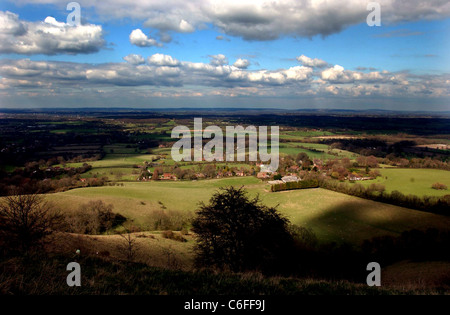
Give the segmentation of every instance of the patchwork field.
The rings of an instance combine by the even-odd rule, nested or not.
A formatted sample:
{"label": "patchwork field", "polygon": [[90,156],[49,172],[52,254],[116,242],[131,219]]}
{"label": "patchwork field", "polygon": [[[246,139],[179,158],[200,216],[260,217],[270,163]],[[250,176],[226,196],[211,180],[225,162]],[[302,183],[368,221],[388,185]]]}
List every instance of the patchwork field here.
{"label": "patchwork field", "polygon": [[[172,166],[176,163],[171,159],[171,148],[153,148],[150,154],[145,150],[140,150],[117,142],[116,144],[104,146],[105,157],[100,160],[88,162],[93,166],[91,170],[81,175],[82,178],[97,177],[107,177],[113,180],[131,181],[135,181],[139,173],[137,166],[142,166],[144,162],[158,161],[156,163],[161,166]],[[302,142],[287,142],[285,143],[280,143],[279,151],[281,155],[285,154],[296,155],[299,153],[305,153],[312,159],[318,158],[323,160],[347,157],[354,160],[358,155],[348,151],[336,149],[330,149],[328,145],[323,144]],[[222,166],[227,165],[230,167],[249,168],[248,164],[236,163],[227,163],[216,163],[216,166]],[[74,167],[79,167],[84,163],[68,163],[67,166]],[[192,168],[192,165],[182,165],[186,163],[178,163],[183,168]],[[159,155],[166,155],[166,158],[158,160]],[[154,167],[149,168],[152,172]]]}
{"label": "patchwork field", "polygon": [[80,204],[99,199],[114,205],[114,210],[132,220],[133,224],[145,229],[151,229],[150,220],[152,211],[162,211],[177,213],[181,215],[192,216],[198,207],[199,202],[207,203],[212,194],[220,187],[232,185],[245,187],[251,196],[259,194],[263,203],[269,206],[276,206],[292,223],[312,228],[321,241],[348,242],[358,244],[365,239],[381,235],[394,235],[406,230],[415,228],[422,229],[433,227],[444,229],[450,227],[450,218],[429,213],[399,207],[363,199],[322,189],[314,189],[290,191],[274,193],[269,192],[269,186],[252,177],[211,180],[167,182],[124,182],[122,186],[110,186],[76,189],[59,193],[47,195],[48,199],[65,211],[75,211]]}

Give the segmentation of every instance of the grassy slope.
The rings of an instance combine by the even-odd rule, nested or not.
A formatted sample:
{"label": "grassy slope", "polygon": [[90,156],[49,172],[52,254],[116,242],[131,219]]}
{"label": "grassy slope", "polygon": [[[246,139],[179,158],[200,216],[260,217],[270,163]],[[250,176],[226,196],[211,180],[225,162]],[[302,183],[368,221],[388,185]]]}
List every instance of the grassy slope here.
{"label": "grassy slope", "polygon": [[[312,159],[316,158],[325,160],[328,159],[334,159],[338,157],[340,158],[345,157],[352,159],[357,158],[358,154],[348,151],[337,149],[331,149],[331,152],[339,155],[337,156],[326,153],[330,150],[328,145],[315,143],[295,142],[287,142],[285,143],[280,143],[280,153],[296,155],[301,152],[305,153]],[[312,149],[321,151],[322,152],[312,151],[307,149]],[[305,148],[299,148],[295,146],[301,146]]]}
{"label": "grassy slope", "polygon": [[379,169],[382,175],[375,180],[360,182],[364,185],[369,185],[372,183],[379,183],[385,185],[386,191],[390,192],[394,190],[397,190],[405,194],[411,194],[419,196],[429,195],[430,196],[442,196],[450,194],[450,190],[436,190],[431,188],[432,184],[438,182],[445,184],[450,188],[450,171],[431,169],[408,169],[388,168],[386,169]]}
{"label": "grassy slope", "polygon": [[[187,242],[182,242],[165,238],[163,237],[161,232],[142,232],[132,233],[131,236],[135,241],[133,249],[134,253],[133,261],[146,264],[153,267],[170,268],[175,268],[185,270],[192,270],[194,259],[193,251],[194,243],[194,238],[192,234],[182,236]],[[58,253],[65,255],[74,255],[75,251],[80,249],[82,256],[98,256],[114,260],[127,260],[127,241],[119,235],[81,235],[70,233],[57,233],[47,248],[49,252]],[[174,233],[180,234],[178,231]]]}
{"label": "grassy slope", "polygon": [[259,194],[264,204],[271,206],[279,205],[278,209],[295,224],[311,227],[322,241],[345,241],[358,244],[365,239],[386,234],[398,234],[405,230],[415,228],[424,229],[429,227],[446,228],[450,227],[450,218],[376,202],[322,189],[301,190],[272,193],[268,191],[269,187],[253,177],[244,177],[190,182],[186,181],[172,182],[140,182],[124,183],[124,186],[86,188],[72,190],[60,193],[48,195],[48,199],[52,201],[66,211],[76,210],[79,204],[92,200],[101,199],[114,205],[114,210],[134,220],[134,224],[139,225],[146,229],[146,219],[151,211],[160,209],[159,200],[167,207],[167,211],[176,210],[192,214],[197,209],[199,201],[207,202],[211,196],[219,187],[231,185],[240,186],[244,185],[252,196]]}
{"label": "grassy slope", "polygon": [[[56,294],[60,295],[75,294],[96,294],[182,295],[317,295],[371,295],[394,294],[424,294],[443,293],[435,290],[412,291],[370,287],[364,284],[356,284],[345,281],[335,281],[331,282],[322,280],[286,278],[277,277],[269,278],[256,274],[232,274],[208,272],[209,271],[191,272],[179,271],[150,267],[144,264],[115,261],[106,261],[102,259],[82,256],[77,257],[57,255],[39,257],[35,256],[27,261],[17,258],[7,260],[0,258],[0,294]],[[79,263],[82,269],[81,287],[68,287],[65,280],[68,274],[66,267],[68,263],[75,260]]]}

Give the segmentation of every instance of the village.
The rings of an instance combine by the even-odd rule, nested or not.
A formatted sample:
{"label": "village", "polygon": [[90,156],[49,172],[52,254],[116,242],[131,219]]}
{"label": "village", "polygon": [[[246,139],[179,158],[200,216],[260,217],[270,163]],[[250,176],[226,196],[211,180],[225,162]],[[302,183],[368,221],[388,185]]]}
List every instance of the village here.
{"label": "village", "polygon": [[[329,178],[337,179],[342,181],[347,180],[351,182],[360,181],[371,180],[381,175],[377,170],[371,170],[369,166],[361,161],[352,163],[348,158],[324,161],[317,159],[310,160],[306,154],[299,154],[296,156],[285,155],[280,158],[278,170],[273,171],[269,165],[256,162],[250,162],[244,163],[239,167],[235,166],[229,167],[228,163],[224,164],[213,163],[203,161],[205,164],[195,164],[190,167],[185,165],[164,166],[164,162],[168,156],[163,155],[157,157],[151,162],[146,162],[140,167],[140,173],[136,180],[140,181],[161,180],[166,181],[189,180],[198,180],[216,178],[253,176],[272,185],[300,181],[310,174],[320,174]],[[372,157],[370,166],[377,167],[376,157]]]}

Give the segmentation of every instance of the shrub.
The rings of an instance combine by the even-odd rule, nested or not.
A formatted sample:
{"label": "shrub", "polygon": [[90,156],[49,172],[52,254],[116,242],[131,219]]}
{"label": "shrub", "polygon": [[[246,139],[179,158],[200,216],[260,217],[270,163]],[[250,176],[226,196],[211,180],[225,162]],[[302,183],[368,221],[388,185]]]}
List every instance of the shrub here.
{"label": "shrub", "polygon": [[290,225],[289,227],[289,231],[293,238],[298,248],[299,247],[300,247],[304,249],[315,249],[318,243],[318,240],[312,229],[295,225]]}
{"label": "shrub", "polygon": [[113,213],[113,204],[106,204],[101,200],[97,200],[95,201],[91,201],[86,204],[81,205],[76,212],[66,217],[66,222],[68,226],[68,230],[71,232],[83,234],[97,234],[104,233],[114,227],[122,224],[128,219],[120,214]]}
{"label": "shrub", "polygon": [[189,223],[193,215],[190,212],[174,210],[169,210],[159,209],[157,210],[152,210],[147,217],[147,221],[149,225],[149,229],[154,230],[170,230],[179,231],[186,227]]}
{"label": "shrub", "polygon": [[293,239],[288,230],[288,220],[280,215],[276,209],[261,204],[259,198],[249,199],[242,187],[238,189],[232,187],[222,188],[212,196],[208,205],[201,203],[200,208],[196,211],[197,216],[192,223],[193,232],[197,234],[196,255],[196,265],[201,266],[206,266],[235,271],[258,270],[265,272],[279,271],[282,265],[289,261],[289,254],[293,247]]}
{"label": "shrub", "polygon": [[162,232],[162,237],[164,238],[173,240],[183,242],[187,242],[187,240],[183,237],[180,235],[176,234],[172,231],[171,230],[167,230]]}
{"label": "shrub", "polygon": [[447,190],[447,186],[446,185],[442,183],[437,182],[433,184],[432,187],[433,189],[440,190]]}

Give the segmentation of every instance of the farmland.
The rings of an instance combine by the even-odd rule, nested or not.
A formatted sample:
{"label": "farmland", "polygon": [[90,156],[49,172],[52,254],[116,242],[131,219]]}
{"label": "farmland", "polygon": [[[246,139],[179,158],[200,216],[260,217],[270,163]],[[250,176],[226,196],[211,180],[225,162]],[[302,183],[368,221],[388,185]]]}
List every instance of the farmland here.
{"label": "farmland", "polygon": [[437,182],[440,182],[450,187],[450,171],[430,169],[410,169],[388,168],[384,168],[380,170],[381,176],[374,180],[364,181],[361,183],[367,186],[373,183],[378,183],[384,185],[387,192],[391,192],[394,190],[400,191],[404,194],[410,194],[420,196],[428,195],[429,196],[443,196],[449,193],[447,190],[440,190],[432,189],[432,185]]}
{"label": "farmland", "polygon": [[135,183],[123,182],[124,186],[100,187],[77,189],[60,193],[48,195],[48,199],[54,202],[66,211],[76,210],[77,205],[99,199],[114,205],[114,211],[118,212],[130,219],[135,224],[146,230],[150,228],[148,219],[152,211],[161,209],[160,201],[169,211],[180,211],[188,216],[192,216],[197,208],[199,202],[207,202],[211,196],[219,187],[234,186],[244,186],[252,196],[259,194],[262,202],[270,206],[279,205],[278,209],[294,224],[312,228],[322,242],[334,241],[341,242],[349,242],[356,245],[369,238],[386,234],[395,235],[412,228],[418,228],[423,229],[429,227],[445,228],[450,226],[450,218],[380,203],[321,189],[300,190],[277,193],[268,192],[268,186],[253,177],[207,180],[192,182],[157,182]]}
{"label": "farmland", "polygon": [[[326,277],[336,277],[361,282],[350,265],[346,267],[346,255],[366,255],[363,244],[370,242],[376,248],[386,246],[376,238],[401,245],[397,239],[412,231],[439,233],[449,232],[450,218],[447,210],[449,179],[449,156],[447,151],[427,144],[446,143],[448,138],[443,129],[427,130],[417,127],[416,121],[398,120],[411,133],[398,133],[394,124],[381,126],[377,118],[364,117],[364,122],[357,117],[306,117],[242,115],[212,116],[203,119],[203,128],[216,124],[221,128],[234,125],[280,125],[279,166],[276,172],[266,171],[262,161],[250,161],[248,150],[245,161],[173,161],[170,150],[177,139],[171,138],[171,128],[182,124],[193,130],[193,115],[184,113],[164,114],[130,113],[126,115],[111,113],[91,114],[82,117],[70,115],[64,118],[43,114],[39,116],[15,115],[3,119],[0,157],[2,161],[0,191],[4,197],[19,188],[30,194],[39,193],[63,215],[65,222],[46,249],[49,253],[72,255],[76,249],[81,250],[84,259],[95,255],[106,261],[132,261],[159,268],[193,271],[197,239],[192,224],[201,203],[208,204],[210,199],[221,187],[243,187],[250,198],[258,196],[264,206],[273,207],[294,226],[317,240],[299,262],[310,259],[311,266],[299,268],[297,276],[306,276],[308,268]],[[439,249],[437,255],[425,254],[419,263],[390,254],[382,268],[391,286],[400,284],[395,276],[400,268],[404,268],[402,282],[413,281],[410,288],[421,289],[420,285],[414,284],[413,270],[420,268],[427,270],[424,280],[433,288],[446,283],[443,275],[448,264],[444,251]],[[395,190],[421,198],[426,197],[440,207],[437,211],[414,207],[413,203],[397,203],[393,200],[375,198],[383,193],[389,194]],[[83,227],[98,223],[92,205],[99,201],[115,215],[125,218],[100,230],[88,230]],[[306,183],[310,180],[320,181],[319,188],[300,189],[272,192],[270,183],[290,178]],[[339,267],[329,275],[320,257],[339,260],[344,257],[342,268],[350,268],[343,276]],[[334,189],[333,183],[340,187],[366,187],[367,193],[354,194],[348,189]],[[135,245],[133,257],[127,256],[125,234]],[[431,188],[434,183],[441,183],[440,190]],[[419,239],[413,246],[423,246]],[[429,271],[436,265],[439,271]],[[357,259],[347,262],[357,264]]]}

